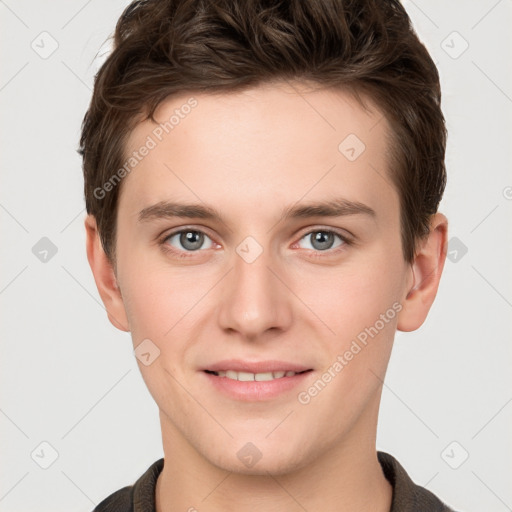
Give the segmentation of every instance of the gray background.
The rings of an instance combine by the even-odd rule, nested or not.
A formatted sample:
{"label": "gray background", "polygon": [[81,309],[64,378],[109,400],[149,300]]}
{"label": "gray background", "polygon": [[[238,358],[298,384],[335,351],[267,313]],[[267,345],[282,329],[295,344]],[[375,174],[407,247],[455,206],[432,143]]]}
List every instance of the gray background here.
{"label": "gray background", "polygon": [[[111,327],[99,298],[85,255],[83,183],[77,147],[81,121],[88,105],[94,75],[108,46],[104,44],[127,1],[31,1],[0,0],[0,41],[2,68],[0,79],[1,168],[0,215],[2,234],[0,296],[2,314],[0,427],[2,440],[0,511],[89,511],[106,495],[136,480],[162,453],[158,409],[145,388],[132,352],[130,336]],[[458,510],[496,512],[512,510],[512,456],[511,315],[512,301],[510,216],[512,209],[511,141],[512,121],[511,42],[512,0],[449,1],[404,1],[419,35],[440,69],[449,134],[447,157],[449,181],[441,209],[450,219],[450,251],[437,299],[425,325],[416,333],[398,334],[384,388],[378,434],[378,448],[394,454],[417,483],[433,491]]]}

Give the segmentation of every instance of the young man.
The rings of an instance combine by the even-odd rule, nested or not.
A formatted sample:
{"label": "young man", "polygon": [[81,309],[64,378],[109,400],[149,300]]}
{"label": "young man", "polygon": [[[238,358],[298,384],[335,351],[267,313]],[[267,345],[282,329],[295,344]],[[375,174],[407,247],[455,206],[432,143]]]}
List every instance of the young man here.
{"label": "young man", "polygon": [[444,156],[446,137],[437,69],[412,30],[408,16],[398,1],[347,0],[150,0],[131,3],[117,23],[114,50],[97,74],[92,102],[84,120],[81,142],[85,179],[87,255],[111,324],[131,334],[141,373],[160,410],[164,454],[135,483],[112,494],[96,507],[97,512],[308,510],[358,512],[451,511],[429,491],[414,484],[396,459],[376,449],[376,430],[382,386],[396,330],[411,331],[421,327],[435,298],[446,254],[447,219],[436,211],[445,186]]}

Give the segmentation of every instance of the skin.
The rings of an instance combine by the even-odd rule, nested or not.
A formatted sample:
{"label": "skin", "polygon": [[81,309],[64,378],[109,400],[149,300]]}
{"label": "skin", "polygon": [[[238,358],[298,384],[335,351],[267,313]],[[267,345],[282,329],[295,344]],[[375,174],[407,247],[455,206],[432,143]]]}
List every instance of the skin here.
{"label": "skin", "polygon": [[[148,367],[138,361],[140,371],[160,411],[165,464],[156,486],[157,511],[196,509],[203,511],[307,510],[390,511],[392,491],[377,459],[375,441],[382,386],[396,330],[410,331],[422,326],[436,294],[446,255],[447,219],[439,213],[432,217],[430,235],[420,242],[414,263],[404,262],[401,244],[398,193],[390,183],[387,159],[389,125],[376,108],[366,112],[347,92],[308,88],[306,84],[272,83],[233,93],[190,93],[168,99],[157,108],[156,121],[163,122],[193,95],[199,104],[123,179],[117,220],[116,273],[101,247],[94,217],[86,217],[87,254],[101,298],[114,327],[131,332],[134,348],[148,337],[161,353]],[[299,388],[269,400],[245,402],[226,397],[211,386],[202,369],[226,357],[255,361],[277,359],[302,364],[312,369]],[[355,338],[395,304],[402,308],[307,405],[298,402],[297,393],[308,389],[350,346]],[[362,203],[375,211],[375,216],[360,213],[335,217],[282,219],[284,208],[336,197]],[[204,219],[162,218],[138,222],[140,210],[164,200],[206,204],[220,210],[225,222]],[[180,243],[179,235],[162,242],[163,238],[182,227],[205,232],[204,244],[194,251]],[[127,144],[127,154],[141,146],[157,125],[145,120],[133,130]],[[337,149],[351,132],[367,146],[357,159],[351,162]],[[235,249],[249,235],[257,241],[263,252],[250,264]],[[263,455],[253,467],[245,467],[236,453],[250,441]],[[334,236],[331,248],[322,250],[311,235],[328,229],[350,238],[349,244]]]}

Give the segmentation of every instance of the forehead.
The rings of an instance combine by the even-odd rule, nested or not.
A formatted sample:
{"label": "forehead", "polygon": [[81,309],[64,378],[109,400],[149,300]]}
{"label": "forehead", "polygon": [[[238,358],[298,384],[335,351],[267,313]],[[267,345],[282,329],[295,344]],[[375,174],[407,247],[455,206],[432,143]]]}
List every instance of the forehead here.
{"label": "forehead", "polygon": [[234,205],[261,206],[262,197],[291,202],[306,196],[310,200],[336,188],[350,200],[373,202],[385,199],[386,194],[397,198],[388,176],[388,143],[389,125],[379,110],[370,102],[371,110],[365,110],[350,93],[340,90],[313,88],[304,84],[290,83],[277,83],[261,85],[240,91],[219,93],[191,92],[172,97],[160,104],[155,113],[156,124],[148,120],[138,124],[129,136],[126,146],[126,156],[147,147],[125,180],[120,202],[141,208],[158,201],[172,198],[227,200]]}

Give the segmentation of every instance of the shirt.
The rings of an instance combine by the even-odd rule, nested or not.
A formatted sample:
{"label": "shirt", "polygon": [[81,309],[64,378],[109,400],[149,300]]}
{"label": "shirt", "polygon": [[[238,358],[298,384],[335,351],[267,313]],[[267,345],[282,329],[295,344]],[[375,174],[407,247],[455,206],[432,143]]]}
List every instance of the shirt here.
{"label": "shirt", "polygon": [[[394,457],[384,452],[377,451],[377,455],[385,476],[393,488],[392,502],[390,512],[455,512],[431,492],[413,482],[404,469]],[[152,464],[146,471],[133,485],[127,486],[115,492],[102,501],[92,512],[156,512],[155,501],[155,492],[157,479],[164,466],[164,459],[162,458]]]}

